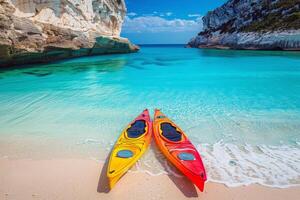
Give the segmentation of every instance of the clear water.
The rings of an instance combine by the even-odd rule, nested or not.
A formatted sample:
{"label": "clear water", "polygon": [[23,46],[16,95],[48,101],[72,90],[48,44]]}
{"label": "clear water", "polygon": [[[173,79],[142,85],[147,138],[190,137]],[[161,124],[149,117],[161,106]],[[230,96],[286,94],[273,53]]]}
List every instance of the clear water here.
{"label": "clear water", "polygon": [[[136,54],[89,57],[65,61],[52,64],[10,69],[0,71],[0,154],[1,158],[28,158],[39,159],[65,157],[76,157],[91,158],[104,161],[122,129],[146,107],[153,113],[153,108],[159,108],[183,129],[201,153],[208,172],[209,180],[224,183],[230,186],[253,183],[258,183],[270,186],[283,187],[300,184],[300,52],[240,51],[186,49],[181,46],[145,46]],[[164,159],[152,143],[151,148],[133,170],[146,172],[153,175],[168,173],[180,176]]]}

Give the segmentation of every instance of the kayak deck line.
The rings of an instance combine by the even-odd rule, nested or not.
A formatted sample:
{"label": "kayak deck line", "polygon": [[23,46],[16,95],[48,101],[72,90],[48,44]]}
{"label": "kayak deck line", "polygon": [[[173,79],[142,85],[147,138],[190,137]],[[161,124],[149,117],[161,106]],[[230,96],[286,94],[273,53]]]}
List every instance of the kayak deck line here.
{"label": "kayak deck line", "polygon": [[[204,188],[204,184],[207,179],[205,169],[200,155],[194,145],[190,141],[183,131],[173,122],[165,115],[161,111],[156,109],[155,111],[153,123],[153,134],[157,145],[162,152],[169,161],[190,180],[203,192]],[[179,137],[178,134],[182,134]]]}
{"label": "kayak deck line", "polygon": [[109,184],[110,189],[112,189],[118,181],[138,160],[145,152],[148,148],[151,141],[152,131],[152,125],[149,114],[148,110],[146,109],[137,117],[123,130],[115,144],[111,153],[110,156],[107,168],[107,176]]}

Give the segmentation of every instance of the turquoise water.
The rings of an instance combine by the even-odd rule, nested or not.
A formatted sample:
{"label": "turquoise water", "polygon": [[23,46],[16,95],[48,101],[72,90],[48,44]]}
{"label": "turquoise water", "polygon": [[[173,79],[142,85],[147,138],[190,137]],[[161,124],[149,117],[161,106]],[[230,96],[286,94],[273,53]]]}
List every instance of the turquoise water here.
{"label": "turquoise water", "polygon": [[[266,185],[284,187],[300,183],[300,52],[240,51],[186,49],[180,46],[144,46],[138,54],[114,55],[81,58],[45,65],[38,65],[0,71],[0,155],[4,158],[35,158],[80,157],[104,160],[123,127],[145,108],[149,108],[153,114],[153,108],[159,108],[179,125],[187,134],[202,154],[211,181],[223,182],[230,186],[251,183],[260,183]],[[154,144],[135,169],[154,175],[177,172],[167,171],[156,161],[155,154],[159,154]]]}

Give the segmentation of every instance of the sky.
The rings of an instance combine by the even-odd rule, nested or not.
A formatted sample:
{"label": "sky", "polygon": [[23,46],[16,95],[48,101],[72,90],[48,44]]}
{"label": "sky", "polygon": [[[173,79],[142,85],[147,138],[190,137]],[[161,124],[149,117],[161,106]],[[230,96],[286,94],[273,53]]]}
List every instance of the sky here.
{"label": "sky", "polygon": [[125,18],[122,30],[121,36],[128,38],[135,44],[186,44],[191,38],[196,36],[202,29],[202,18],[207,12],[216,8],[223,4],[228,0],[125,0],[127,8],[127,15]]}

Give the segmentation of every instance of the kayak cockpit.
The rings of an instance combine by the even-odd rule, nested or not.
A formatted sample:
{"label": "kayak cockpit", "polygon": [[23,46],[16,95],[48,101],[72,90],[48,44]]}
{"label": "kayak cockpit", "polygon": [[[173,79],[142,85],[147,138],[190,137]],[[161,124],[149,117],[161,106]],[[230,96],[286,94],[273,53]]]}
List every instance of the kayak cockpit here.
{"label": "kayak cockpit", "polygon": [[144,120],[136,120],[126,131],[128,139],[129,138],[139,138],[141,136],[145,133],[146,133],[146,121]]}
{"label": "kayak cockpit", "polygon": [[175,126],[174,127],[171,123],[165,122],[164,122],[160,124],[160,128],[162,132],[162,136],[166,138],[168,140],[174,142],[178,142],[182,140],[182,133],[177,130]]}

